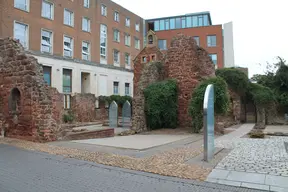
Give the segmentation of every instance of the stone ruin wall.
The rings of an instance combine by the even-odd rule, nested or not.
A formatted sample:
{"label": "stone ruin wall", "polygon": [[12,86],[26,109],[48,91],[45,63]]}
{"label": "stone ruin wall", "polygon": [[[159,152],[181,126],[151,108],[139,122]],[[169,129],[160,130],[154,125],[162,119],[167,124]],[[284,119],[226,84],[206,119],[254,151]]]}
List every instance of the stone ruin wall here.
{"label": "stone ruin wall", "polygon": [[156,61],[163,62],[164,62],[164,58],[162,53],[161,53],[157,47],[145,47],[141,52],[136,58],[134,61],[134,77],[133,81],[134,85],[134,94],[132,102],[132,129],[136,130],[137,131],[143,131],[147,130],[145,114],[145,99],[143,91],[150,84],[159,81],[163,80],[163,79],[164,73],[163,75],[156,66],[157,65],[152,65],[148,63],[142,63],[141,60],[143,56],[148,57],[152,54],[156,54]]}
{"label": "stone ruin wall", "polygon": [[215,76],[215,69],[214,65],[211,60],[207,51],[197,45],[195,40],[191,37],[185,36],[180,34],[172,39],[171,45],[167,52],[167,58],[165,64],[166,78],[171,78],[177,80],[178,88],[178,121],[180,127],[191,126],[191,122],[192,120],[188,113],[188,108],[192,95],[193,91],[199,83],[203,79]]}
{"label": "stone ruin wall", "polygon": [[43,68],[34,57],[26,55],[22,46],[16,41],[10,38],[3,39],[0,39],[0,97],[3,101],[0,109],[0,113],[2,113],[2,122],[4,122],[5,132],[6,136],[21,138],[34,141],[51,141],[56,139],[56,133],[59,129],[57,122],[61,122],[60,118],[61,114],[60,108],[63,109],[57,103],[53,103],[53,99],[61,98],[59,94],[56,90],[53,90],[45,83],[43,75]]}
{"label": "stone ruin wall", "polygon": [[96,98],[94,94],[76,94],[72,96],[71,101],[71,109],[73,112],[74,118],[75,118],[74,120],[78,122],[92,122],[96,120],[96,113],[95,106]]}

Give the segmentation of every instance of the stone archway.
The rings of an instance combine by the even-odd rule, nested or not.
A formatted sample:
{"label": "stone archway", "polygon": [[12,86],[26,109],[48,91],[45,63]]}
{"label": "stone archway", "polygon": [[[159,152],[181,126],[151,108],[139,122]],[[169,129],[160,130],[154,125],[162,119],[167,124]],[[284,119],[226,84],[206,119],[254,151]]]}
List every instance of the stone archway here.
{"label": "stone archway", "polygon": [[19,115],[21,111],[21,94],[18,88],[13,88],[10,93],[8,101],[9,114],[13,116],[13,119]]}

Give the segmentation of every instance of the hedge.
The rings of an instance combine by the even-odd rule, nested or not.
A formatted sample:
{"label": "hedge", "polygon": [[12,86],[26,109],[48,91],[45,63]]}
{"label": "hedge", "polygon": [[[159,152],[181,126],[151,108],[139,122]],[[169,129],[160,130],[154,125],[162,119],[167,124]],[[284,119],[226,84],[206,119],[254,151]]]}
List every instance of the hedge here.
{"label": "hedge", "polygon": [[168,128],[177,128],[177,112],[178,106],[177,97],[178,99],[177,92],[177,84],[176,80],[169,79],[171,80],[167,80],[158,82],[151,84],[144,90],[145,102],[145,110],[147,127],[151,129]]}

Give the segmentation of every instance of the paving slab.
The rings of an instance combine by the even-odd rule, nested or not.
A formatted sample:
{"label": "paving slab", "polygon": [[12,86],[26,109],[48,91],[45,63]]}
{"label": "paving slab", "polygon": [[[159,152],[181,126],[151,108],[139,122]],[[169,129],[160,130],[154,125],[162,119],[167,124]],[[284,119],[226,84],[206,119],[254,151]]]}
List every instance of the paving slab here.
{"label": "paving slab", "polygon": [[288,188],[288,177],[277,176],[271,175],[266,175],[265,183],[266,185],[270,185],[284,188]]}
{"label": "paving slab", "polygon": [[287,192],[288,190],[288,188],[277,187],[275,186],[270,186],[270,191],[277,192]]}
{"label": "paving slab", "polygon": [[265,185],[252,183],[248,183],[242,182],[241,185],[241,187],[243,187],[255,189],[268,190],[269,192],[270,186],[269,185]]}
{"label": "paving slab", "polygon": [[192,137],[192,135],[131,135],[127,136],[120,136],[109,138],[93,139],[83,140],[71,141],[77,143],[82,143],[98,145],[105,146],[120,148],[129,149],[133,149],[142,150],[152,148],[158,146],[163,145]]}
{"label": "paving slab", "polygon": [[231,172],[227,170],[213,169],[211,173],[209,174],[208,178],[221,179],[225,179],[227,178],[229,173]]}
{"label": "paving slab", "polygon": [[234,171],[230,171],[230,172],[227,177],[227,180],[243,182],[247,182],[259,184],[265,184],[265,174],[252,173],[242,172]]}
{"label": "paving slab", "polygon": [[223,180],[219,179],[217,183],[227,185],[240,187],[241,186],[241,182],[235,181]]}

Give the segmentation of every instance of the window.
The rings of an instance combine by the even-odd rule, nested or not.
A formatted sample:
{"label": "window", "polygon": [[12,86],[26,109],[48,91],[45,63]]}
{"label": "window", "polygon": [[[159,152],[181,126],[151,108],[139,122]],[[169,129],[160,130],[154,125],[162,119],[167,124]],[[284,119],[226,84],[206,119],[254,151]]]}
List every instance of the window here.
{"label": "window", "polygon": [[125,34],[125,44],[126,46],[130,46],[131,44],[131,36],[129,34]]}
{"label": "window", "polygon": [[217,43],[216,40],[216,35],[210,35],[208,36],[207,37],[207,47],[215,47]]}
{"label": "window", "polygon": [[135,25],[135,30],[139,32],[140,30],[140,25],[141,24],[137,23]]}
{"label": "window", "polygon": [[130,54],[129,53],[125,53],[125,64],[128,66],[130,66]]}
{"label": "window", "polygon": [[126,18],[125,23],[126,27],[130,27],[130,18]]}
{"label": "window", "polygon": [[106,60],[106,56],[107,42],[107,26],[102,24],[101,23],[100,30],[100,56],[101,58]]}
{"label": "window", "polygon": [[175,18],[171,18],[173,19],[170,19],[170,29],[175,29]]}
{"label": "window", "polygon": [[203,26],[203,16],[201,15],[199,16],[198,17],[198,26]]}
{"label": "window", "polygon": [[215,65],[217,65],[217,54],[209,54],[210,57]]}
{"label": "window", "polygon": [[114,21],[119,22],[119,13],[115,11],[114,14]]}
{"label": "window", "polygon": [[140,49],[140,40],[137,38],[135,38],[135,47],[136,49]]}
{"label": "window", "polygon": [[204,26],[208,26],[208,15],[204,15],[203,18],[203,24]]}
{"label": "window", "polygon": [[90,0],[84,0],[84,3],[83,4],[85,8],[89,8],[90,2]]}
{"label": "window", "polygon": [[64,105],[64,109],[70,109],[71,107],[71,95],[69,94],[64,94],[63,97],[64,95],[64,100],[63,101]]}
{"label": "window", "polygon": [[25,49],[28,49],[29,42],[28,39],[28,25],[16,22],[14,24],[14,38],[19,40],[19,41]]}
{"label": "window", "polygon": [[29,0],[14,0],[14,7],[25,11],[29,11]]}
{"label": "window", "polygon": [[126,96],[130,95],[130,84],[129,83],[125,83],[125,95],[128,95]]}
{"label": "window", "polygon": [[159,31],[159,21],[158,20],[154,22],[154,29],[155,31]]}
{"label": "window", "polygon": [[43,66],[43,70],[44,80],[50,87],[51,85],[51,67],[47,66]]}
{"label": "window", "polygon": [[89,18],[83,17],[82,20],[82,30],[88,32],[90,32],[90,19]]}
{"label": "window", "polygon": [[82,59],[85,60],[90,60],[90,43],[85,41],[82,41]]}
{"label": "window", "polygon": [[167,50],[167,41],[165,40],[158,40],[158,46],[160,50]]}
{"label": "window", "polygon": [[186,18],[184,17],[182,17],[182,28],[186,28]]}
{"label": "window", "polygon": [[65,25],[74,26],[74,13],[73,12],[66,9],[64,9],[64,23]]}
{"label": "window", "polygon": [[165,30],[169,30],[169,19],[166,19],[165,22]]}
{"label": "window", "polygon": [[114,30],[114,41],[119,42],[120,42],[120,34],[119,30],[115,29]]}
{"label": "window", "polygon": [[196,16],[192,16],[192,27],[197,27],[198,25],[198,17]]}
{"label": "window", "polygon": [[186,22],[188,22],[186,24],[187,28],[193,27],[192,26],[192,17],[190,16],[186,18]]}
{"label": "window", "polygon": [[146,63],[147,61],[147,57],[145,56],[143,56],[141,61],[143,62],[141,63]]}
{"label": "window", "polygon": [[120,52],[118,50],[114,49],[113,52],[114,64],[115,64],[119,65],[120,61]]}
{"label": "window", "polygon": [[72,93],[72,70],[70,69],[63,69],[63,92],[66,93]]}
{"label": "window", "polygon": [[107,7],[105,5],[101,5],[101,15],[103,16],[107,16]]}
{"label": "window", "polygon": [[43,30],[41,32],[41,51],[44,52],[48,53],[52,53],[53,48],[52,46],[53,44],[52,33],[51,31]]}
{"label": "window", "polygon": [[53,19],[54,11],[54,4],[46,1],[42,1],[42,17],[47,18],[52,20]]}
{"label": "window", "polygon": [[197,36],[195,36],[193,37],[196,42],[196,43],[199,47],[200,43],[200,38]]}
{"label": "window", "polygon": [[181,18],[176,18],[176,29],[180,29],[181,27]]}
{"label": "window", "polygon": [[118,95],[119,93],[119,82],[113,82],[113,93],[114,95]]}
{"label": "window", "polygon": [[160,30],[165,30],[165,20],[160,20]]}
{"label": "window", "polygon": [[72,57],[73,55],[73,39],[71,37],[65,36],[64,37],[64,56],[68,57]]}

